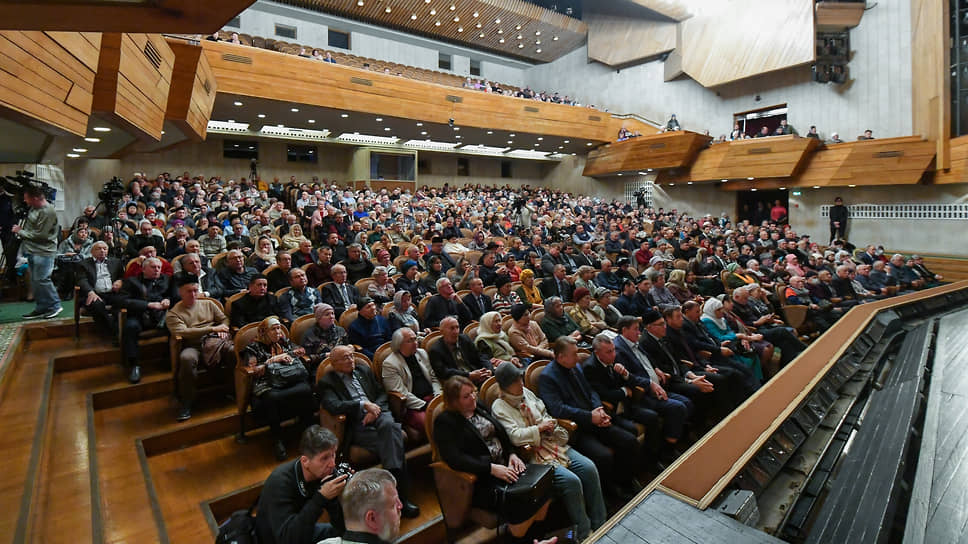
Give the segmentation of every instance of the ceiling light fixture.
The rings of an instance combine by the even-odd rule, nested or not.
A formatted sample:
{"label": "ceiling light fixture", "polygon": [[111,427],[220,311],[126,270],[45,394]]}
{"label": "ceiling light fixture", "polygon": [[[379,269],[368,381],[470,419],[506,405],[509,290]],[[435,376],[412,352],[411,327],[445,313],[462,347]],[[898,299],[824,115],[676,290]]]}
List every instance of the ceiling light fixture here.
{"label": "ceiling light fixture", "polygon": [[472,16],[475,18],[479,17],[479,13],[476,11],[474,12],[473,12]]}
{"label": "ceiling light fixture", "polygon": [[485,35],[482,31],[479,35],[479,38],[484,38],[485,36]]}
{"label": "ceiling light fixture", "polygon": [[476,23],[475,27],[479,29],[482,28],[482,24],[480,23]]}
{"label": "ceiling light fixture", "polygon": [[754,177],[747,177],[747,180],[751,181],[754,180]]}
{"label": "ceiling light fixture", "polygon": [[83,148],[73,148],[73,151],[77,153],[83,153],[88,151],[87,149]]}
{"label": "ceiling light fixture", "polygon": [[418,122],[417,121],[416,126],[420,127],[424,125],[423,124],[422,122]]}
{"label": "ceiling light fixture", "polygon": [[384,129],[385,131],[389,131],[392,129],[389,127],[385,127]]}
{"label": "ceiling light fixture", "polygon": [[161,135],[165,135],[166,132],[163,130],[161,131]]}
{"label": "ceiling light fixture", "polygon": [[457,134],[456,139],[462,139],[462,136],[458,135]]}
{"label": "ceiling light fixture", "polygon": [[518,34],[516,38],[519,40],[523,39],[523,36],[520,34]]}
{"label": "ceiling light fixture", "polygon": [[364,4],[363,0],[358,0],[357,5],[361,7],[365,5]]}
{"label": "ceiling light fixture", "polygon": [[235,120],[230,119],[229,118],[228,123],[235,123]]}
{"label": "ceiling light fixture", "polygon": [[542,51],[542,49],[541,48],[537,48],[536,51],[536,53],[541,53]]}
{"label": "ceiling light fixture", "polygon": [[441,26],[441,22],[440,21],[436,21],[435,23],[435,27],[436,25],[437,27]]}
{"label": "ceiling light fixture", "polygon": [[314,124],[315,122],[315,120],[313,119],[309,119],[307,122],[311,124]]}
{"label": "ceiling light fixture", "polygon": [[539,45],[541,44],[541,40],[536,40],[535,43],[535,45]]}
{"label": "ceiling light fixture", "polygon": [[516,25],[515,28],[515,30],[521,30],[521,25]]}
{"label": "ceiling light fixture", "polygon": [[460,129],[460,127],[455,127],[457,126],[453,127],[454,132],[455,131],[459,131]]}
{"label": "ceiling light fixture", "polygon": [[69,158],[78,158],[81,156],[75,153],[69,153],[65,155]]}
{"label": "ceiling light fixture", "polygon": [[454,11],[456,8],[457,7],[453,4],[448,8],[452,11]]}
{"label": "ceiling light fixture", "polygon": [[261,119],[265,118],[267,116],[264,114],[258,114],[257,117]]}
{"label": "ceiling light fixture", "polygon": [[291,108],[291,112],[295,113],[299,112],[299,109],[297,108]]}
{"label": "ceiling light fixture", "polygon": [[499,34],[503,34],[503,29],[500,29],[496,32]]}
{"label": "ceiling light fixture", "polygon": [[349,116],[348,114],[344,113],[342,115],[341,113],[341,118],[348,118]]}
{"label": "ceiling light fixture", "polygon": [[243,103],[239,101],[235,101],[233,104],[238,107],[243,105]]}
{"label": "ceiling light fixture", "polygon": [[562,142],[566,144],[570,143],[570,140],[565,140]]}
{"label": "ceiling light fixture", "polygon": [[462,27],[458,27],[457,31],[460,33],[462,33],[464,29]]}
{"label": "ceiling light fixture", "polygon": [[391,13],[392,10],[390,6],[388,6],[385,8],[385,12],[387,13]]}
{"label": "ceiling light fixture", "polygon": [[101,140],[98,138],[91,137],[88,137],[84,138],[84,141],[92,143],[99,143]]}
{"label": "ceiling light fixture", "polygon": [[411,20],[416,20],[418,17],[415,13],[411,15]]}
{"label": "ceiling light fixture", "polygon": [[816,185],[811,188],[815,189],[819,189],[821,187],[818,185]]}
{"label": "ceiling light fixture", "polygon": [[524,44],[518,44],[518,48],[520,49],[524,47]]}
{"label": "ceiling light fixture", "polygon": [[509,137],[513,138],[517,136],[516,135],[515,133],[511,133],[510,132]]}
{"label": "ceiling light fixture", "polygon": [[423,135],[427,135],[427,132],[425,131],[421,131],[420,134]]}
{"label": "ceiling light fixture", "polygon": [[493,134],[493,131],[488,130],[488,131],[485,133],[489,135]]}
{"label": "ceiling light fixture", "polygon": [[107,127],[93,127],[93,130],[96,132],[104,132],[104,133],[112,131],[111,130],[111,129]]}
{"label": "ceiling light fixture", "polygon": [[453,20],[455,23],[460,21],[460,17],[459,16],[455,16],[453,19]]}
{"label": "ceiling light fixture", "polygon": [[430,14],[431,16],[436,15],[436,13],[437,13],[435,9],[431,9]]}
{"label": "ceiling light fixture", "polygon": [[377,122],[382,122],[383,120],[383,118],[382,117],[378,117],[374,120]]}
{"label": "ceiling light fixture", "polygon": [[501,22],[501,18],[500,20],[499,18],[495,20],[495,24],[500,24]]}
{"label": "ceiling light fixture", "polygon": [[559,37],[558,36],[554,36],[553,39],[553,41],[558,41],[559,39]]}
{"label": "ceiling light fixture", "polygon": [[541,35],[541,31],[539,30],[535,32],[536,37]]}
{"label": "ceiling light fixture", "polygon": [[594,144],[591,142],[589,142],[585,145],[587,146],[591,146]]}
{"label": "ceiling light fixture", "polygon": [[543,137],[538,137],[537,140],[539,141],[543,141]]}
{"label": "ceiling light fixture", "polygon": [[558,149],[564,149],[564,146],[558,146]]}
{"label": "ceiling light fixture", "polygon": [[505,43],[505,39],[503,38],[502,37],[499,41],[500,44],[501,42],[501,44]]}

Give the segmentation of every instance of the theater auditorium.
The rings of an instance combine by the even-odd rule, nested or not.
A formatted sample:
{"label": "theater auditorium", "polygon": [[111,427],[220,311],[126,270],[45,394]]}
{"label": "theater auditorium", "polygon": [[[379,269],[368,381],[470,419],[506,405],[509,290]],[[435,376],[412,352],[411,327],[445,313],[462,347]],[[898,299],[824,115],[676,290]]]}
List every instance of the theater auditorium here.
{"label": "theater auditorium", "polygon": [[955,0],[170,0],[119,2],[24,0],[0,3],[0,446],[6,468],[0,491],[0,543],[405,543],[948,543],[967,539],[968,426],[964,342],[968,326],[968,46],[968,2]]}

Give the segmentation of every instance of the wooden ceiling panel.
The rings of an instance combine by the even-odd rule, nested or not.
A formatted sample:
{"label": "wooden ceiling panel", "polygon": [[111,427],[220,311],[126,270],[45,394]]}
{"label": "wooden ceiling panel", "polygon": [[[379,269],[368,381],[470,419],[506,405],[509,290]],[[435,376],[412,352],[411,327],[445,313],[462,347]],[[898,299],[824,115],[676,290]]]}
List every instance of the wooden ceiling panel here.
{"label": "wooden ceiling panel", "polygon": [[551,62],[582,45],[587,35],[587,26],[581,21],[520,0],[280,0],[285,3],[426,36],[533,62]]}
{"label": "wooden ceiling panel", "polygon": [[692,16],[692,15],[681,0],[627,0],[667,17],[675,21],[682,21]]}
{"label": "wooden ceiling panel", "polygon": [[606,14],[600,14],[586,11],[584,17],[588,27],[588,57],[610,66],[620,66],[672,51],[676,46],[676,31],[677,23],[672,22],[630,18]]}

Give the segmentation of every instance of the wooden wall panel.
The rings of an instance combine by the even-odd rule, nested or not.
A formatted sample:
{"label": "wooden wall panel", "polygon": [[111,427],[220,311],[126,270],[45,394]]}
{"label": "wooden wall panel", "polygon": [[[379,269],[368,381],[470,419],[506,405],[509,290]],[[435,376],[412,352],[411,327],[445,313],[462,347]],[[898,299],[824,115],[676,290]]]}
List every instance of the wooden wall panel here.
{"label": "wooden wall panel", "polygon": [[950,121],[949,30],[948,15],[950,2],[946,0],[911,0],[912,102],[912,122],[913,131],[936,143],[937,153],[936,170],[950,168]]}
{"label": "wooden wall panel", "polygon": [[968,136],[961,136],[950,140],[950,164],[948,169],[936,171],[932,177],[933,183],[937,184],[968,183]]}
{"label": "wooden wall panel", "polygon": [[604,142],[615,138],[610,132],[610,114],[590,109],[487,94],[463,89],[412,80],[339,65],[329,64],[257,48],[243,48],[229,44],[205,41],[202,45],[218,82],[219,91],[235,95],[260,97],[268,99],[441,123],[447,123],[451,117],[460,125],[481,128],[500,128],[504,130],[578,138]]}
{"label": "wooden wall panel", "polygon": [[815,57],[814,40],[814,0],[718,0],[719,9],[714,13],[694,16],[682,22],[682,69],[691,77],[705,87],[713,87],[757,75],[812,62]]}
{"label": "wooden wall panel", "polygon": [[825,32],[830,32],[841,31],[857,26],[860,22],[866,7],[865,3],[824,1],[826,2],[818,2],[816,6],[816,22],[818,31]]}
{"label": "wooden wall panel", "polygon": [[587,6],[582,17],[588,26],[588,58],[613,67],[631,63],[671,51],[676,47],[676,35],[677,23],[672,22],[632,18],[615,14],[594,12],[590,10],[591,6]]}
{"label": "wooden wall panel", "polygon": [[638,132],[644,136],[658,134],[660,129],[655,126],[651,125],[632,117],[624,118],[612,116],[608,118],[609,124],[608,132],[613,135],[612,139],[615,140],[620,129],[624,128],[629,131]]}
{"label": "wooden wall panel", "polygon": [[688,167],[693,161],[697,153],[711,141],[710,137],[687,131],[672,132],[639,137],[620,142],[613,143],[589,152],[584,169],[583,175],[592,177],[613,175],[617,173],[653,169]]}
{"label": "wooden wall panel", "polygon": [[175,54],[161,35],[106,33],[102,37],[101,52],[94,95],[94,110],[105,114],[130,129],[139,137],[160,140],[165,118]]}
{"label": "wooden wall panel", "polygon": [[174,123],[191,139],[197,141],[205,139],[217,89],[216,81],[207,57],[202,54],[202,47],[177,40],[169,40],[168,44],[175,56],[170,90],[167,103],[166,118]]}
{"label": "wooden wall panel", "polygon": [[0,114],[52,134],[59,135],[69,133],[84,136],[92,105],[92,97],[98,54],[99,34],[57,33],[6,31],[0,34]]}
{"label": "wooden wall panel", "polygon": [[661,182],[702,181],[753,177],[757,179],[768,178],[785,178],[795,174],[802,169],[807,159],[820,144],[814,139],[788,135],[753,139],[717,144],[700,152],[691,167],[684,171],[663,173],[660,177]]}

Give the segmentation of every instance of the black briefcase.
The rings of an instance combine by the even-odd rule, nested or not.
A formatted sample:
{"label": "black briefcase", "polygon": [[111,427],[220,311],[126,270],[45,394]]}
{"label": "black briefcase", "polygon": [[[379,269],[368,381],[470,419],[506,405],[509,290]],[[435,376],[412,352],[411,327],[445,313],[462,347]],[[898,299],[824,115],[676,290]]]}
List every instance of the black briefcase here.
{"label": "black briefcase", "polygon": [[526,469],[513,484],[499,484],[496,489],[500,514],[502,521],[511,524],[520,523],[532,517],[551,496],[554,466],[550,465],[532,463],[527,465]]}

